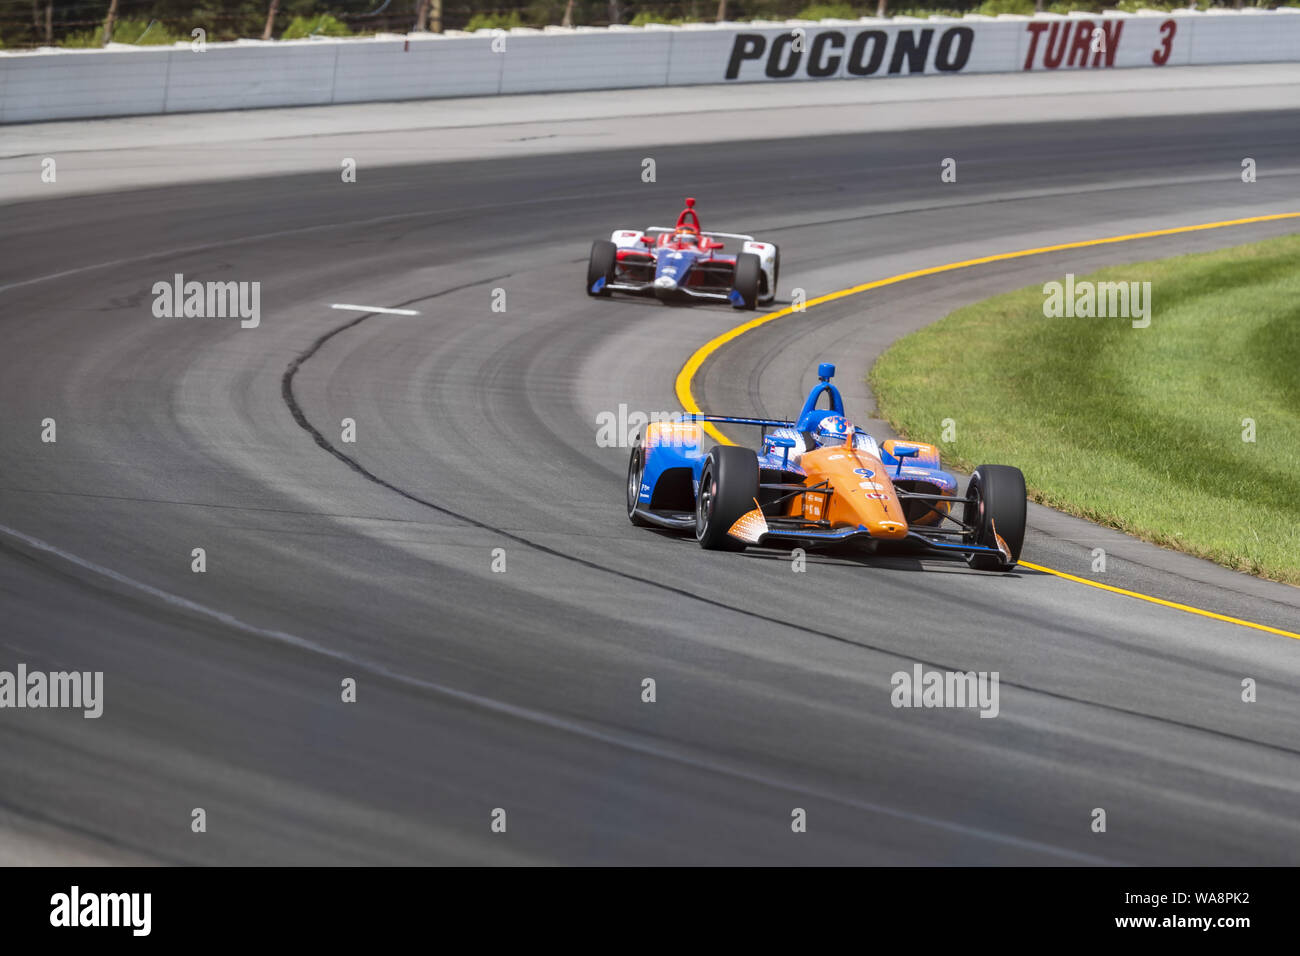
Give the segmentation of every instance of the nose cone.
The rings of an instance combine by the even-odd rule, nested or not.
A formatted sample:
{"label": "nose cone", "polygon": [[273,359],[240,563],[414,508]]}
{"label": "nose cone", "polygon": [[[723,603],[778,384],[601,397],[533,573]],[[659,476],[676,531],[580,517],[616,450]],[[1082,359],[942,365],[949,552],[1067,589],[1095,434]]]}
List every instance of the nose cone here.
{"label": "nose cone", "polygon": [[804,454],[800,461],[811,481],[828,480],[835,492],[830,501],[830,518],[832,525],[865,528],[872,537],[889,540],[905,538],[908,532],[908,524],[885,468],[879,459],[862,451],[835,447],[827,447]]}
{"label": "nose cone", "polygon": [[878,474],[874,480],[858,481],[838,476],[832,479],[832,485],[840,502],[851,514],[845,516],[849,521],[867,529],[873,537],[885,539],[900,539],[905,537],[909,528],[903,516],[901,504],[895,496],[889,479]]}
{"label": "nose cone", "polygon": [[901,538],[906,536],[908,528],[905,522],[888,519],[882,519],[877,522],[877,527],[873,533],[875,537],[894,538]]}
{"label": "nose cone", "polygon": [[686,281],[696,257],[690,252],[678,250],[663,250],[658,257],[653,287],[658,292],[669,292],[682,288]]}

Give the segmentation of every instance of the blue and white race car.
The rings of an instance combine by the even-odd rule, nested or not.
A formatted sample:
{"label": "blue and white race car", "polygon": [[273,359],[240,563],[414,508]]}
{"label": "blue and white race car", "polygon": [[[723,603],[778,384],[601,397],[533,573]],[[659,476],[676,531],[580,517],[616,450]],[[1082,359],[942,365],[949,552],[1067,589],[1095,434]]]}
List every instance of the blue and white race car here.
{"label": "blue and white race car", "polygon": [[708,299],[728,302],[737,308],[752,309],[774,300],[781,259],[775,244],[757,241],[752,236],[701,230],[694,199],[688,197],[674,227],[648,227],[642,230],[615,230],[609,240],[595,240],[590,253],[586,287],[588,295],[607,297],[615,291],[654,295],[662,300]]}

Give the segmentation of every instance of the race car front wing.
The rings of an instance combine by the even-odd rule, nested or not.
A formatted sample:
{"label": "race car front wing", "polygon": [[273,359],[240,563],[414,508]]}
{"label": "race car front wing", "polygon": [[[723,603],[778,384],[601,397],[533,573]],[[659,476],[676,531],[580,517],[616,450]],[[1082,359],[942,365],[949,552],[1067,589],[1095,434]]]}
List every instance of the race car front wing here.
{"label": "race car front wing", "polygon": [[[806,519],[768,516],[755,500],[756,507],[736,521],[728,531],[729,535],[754,546],[807,543],[814,546],[860,539],[875,539],[863,524],[856,527],[833,527],[827,522],[813,522]],[[959,528],[926,528],[923,532],[911,528],[903,540],[927,550],[942,554],[956,555],[989,554],[1009,559],[1010,551],[999,536],[995,547],[976,544],[962,539],[974,529],[946,511],[939,511],[942,517],[956,524]],[[780,484],[760,484],[761,489],[787,492],[767,506],[772,507],[783,503],[792,497],[814,492],[825,495],[834,494],[824,482],[811,486]],[[936,501],[946,496],[897,491],[896,495],[901,501],[912,500]]]}

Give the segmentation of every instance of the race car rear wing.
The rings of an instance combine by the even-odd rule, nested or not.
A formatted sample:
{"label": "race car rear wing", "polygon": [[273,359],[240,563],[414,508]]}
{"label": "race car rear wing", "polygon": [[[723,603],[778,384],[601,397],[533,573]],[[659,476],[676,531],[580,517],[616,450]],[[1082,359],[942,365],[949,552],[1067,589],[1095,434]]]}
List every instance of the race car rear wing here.
{"label": "race car rear wing", "polygon": [[[709,231],[703,231],[699,234],[704,237],[724,239],[733,239],[745,241],[755,241],[754,237],[748,235]],[[651,226],[642,231],[646,233],[658,232],[663,233],[672,233],[677,231],[675,227],[663,227]]]}
{"label": "race car rear wing", "polygon": [[682,416],[681,421],[715,422],[728,424],[747,425],[766,427],[795,427],[796,423],[791,421],[756,418],[720,416],[701,414],[689,414]]}
{"label": "race car rear wing", "polygon": [[[760,427],[763,440],[767,441],[769,428],[790,428],[802,432],[797,421],[743,417],[720,416],[703,414],[684,414],[677,420],[685,422],[709,422]],[[867,431],[854,425],[855,436],[871,437]],[[900,474],[903,458],[912,456],[916,451],[910,451],[905,455],[897,456]],[[778,444],[789,441],[789,439],[773,440]],[[906,449],[910,447],[905,445],[899,448]]]}
{"label": "race car rear wing", "polygon": [[[688,422],[705,422],[760,427],[762,441],[767,442],[769,428],[796,428],[796,423],[791,421],[759,418],[722,416],[702,414],[687,414],[682,416],[681,420]],[[786,439],[786,443],[793,444],[790,440]],[[786,454],[788,458],[788,446]]]}

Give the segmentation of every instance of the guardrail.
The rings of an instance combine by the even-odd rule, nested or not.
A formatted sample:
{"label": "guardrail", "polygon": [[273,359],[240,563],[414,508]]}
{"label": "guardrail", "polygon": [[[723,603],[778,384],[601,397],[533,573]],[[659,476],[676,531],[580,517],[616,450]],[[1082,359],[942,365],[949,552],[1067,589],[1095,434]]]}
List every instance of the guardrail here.
{"label": "guardrail", "polygon": [[1300,9],[1194,12],[1190,11],[985,17],[981,16],[804,21],[500,31],[278,42],[182,43],[170,48],[112,45],[104,50],[49,50],[0,54],[0,123],[215,110],[697,84],[866,79],[949,73],[1003,73],[1300,60]]}

